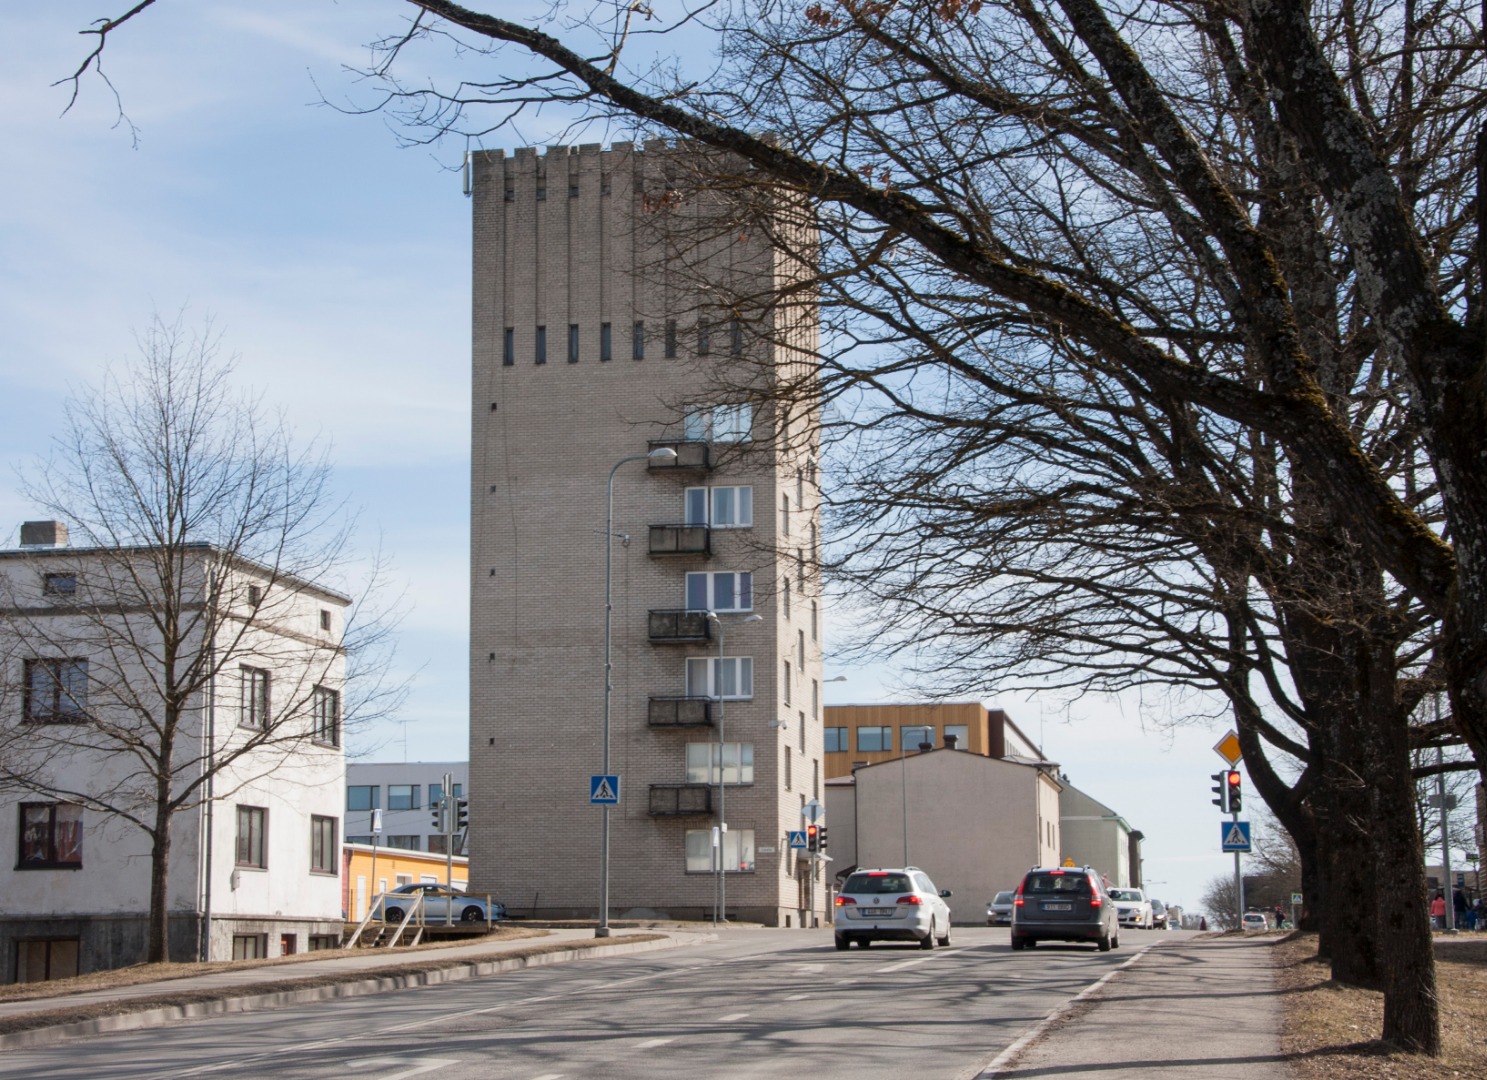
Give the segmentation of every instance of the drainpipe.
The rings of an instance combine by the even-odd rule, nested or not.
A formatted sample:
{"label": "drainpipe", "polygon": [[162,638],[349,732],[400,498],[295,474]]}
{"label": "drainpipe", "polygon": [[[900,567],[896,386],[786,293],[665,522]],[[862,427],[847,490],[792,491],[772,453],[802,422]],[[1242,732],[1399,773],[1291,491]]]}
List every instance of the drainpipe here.
{"label": "drainpipe", "polygon": [[211,926],[212,904],[214,811],[215,807],[214,792],[215,720],[215,697],[216,679],[214,646],[208,646],[208,670],[210,677],[207,689],[206,720],[208,746],[205,757],[207,771],[205,805],[205,881],[202,930],[200,935],[199,956],[203,962],[211,962]]}

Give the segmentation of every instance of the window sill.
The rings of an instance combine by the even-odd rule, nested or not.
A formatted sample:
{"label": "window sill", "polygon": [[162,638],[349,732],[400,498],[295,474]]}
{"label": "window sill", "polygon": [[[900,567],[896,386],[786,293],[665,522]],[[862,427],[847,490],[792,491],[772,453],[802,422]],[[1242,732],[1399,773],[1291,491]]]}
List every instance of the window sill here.
{"label": "window sill", "polygon": [[[728,876],[733,876],[754,875],[757,871],[754,869],[746,870],[726,870],[722,872]],[[691,870],[685,871],[686,875],[697,876],[715,876],[718,872],[710,869],[708,870]]]}
{"label": "window sill", "polygon": [[322,869],[311,868],[309,876],[331,878],[339,879],[339,874],[338,870]]}
{"label": "window sill", "polygon": [[266,872],[267,868],[266,865],[236,863],[233,867],[237,870],[244,870]]}
{"label": "window sill", "polygon": [[61,870],[74,871],[83,869],[83,863],[33,863],[17,864],[14,868],[16,872],[46,870]]}
{"label": "window sill", "polygon": [[335,741],[331,741],[316,739],[311,739],[312,745],[319,747],[331,749],[340,749],[340,743]]}

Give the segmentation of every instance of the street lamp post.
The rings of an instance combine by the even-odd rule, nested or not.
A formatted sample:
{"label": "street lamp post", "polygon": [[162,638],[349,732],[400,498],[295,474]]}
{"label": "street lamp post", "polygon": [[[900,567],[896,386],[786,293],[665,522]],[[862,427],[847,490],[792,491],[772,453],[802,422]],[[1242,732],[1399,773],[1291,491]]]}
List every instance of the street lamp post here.
{"label": "street lamp post", "polygon": [[[726,885],[725,852],[726,839],[725,724],[722,663],[726,655],[726,625],[717,612],[709,610],[706,617],[718,626],[719,648],[717,668],[714,674],[718,703],[717,727],[718,731],[718,826],[715,871],[715,900],[713,925],[726,921]],[[762,622],[762,616],[754,613],[738,621],[745,622]]]}
{"label": "street lamp post", "polygon": [[[612,551],[614,535],[614,479],[619,468],[624,464],[639,461],[661,464],[675,462],[678,453],[670,447],[659,447],[643,455],[628,456],[616,462],[609,472],[607,486],[607,508],[605,540],[604,686],[603,690],[601,775],[610,775],[610,727],[612,684]],[[609,937],[609,864],[610,806],[606,803],[601,806],[599,915],[595,933],[596,938]]]}

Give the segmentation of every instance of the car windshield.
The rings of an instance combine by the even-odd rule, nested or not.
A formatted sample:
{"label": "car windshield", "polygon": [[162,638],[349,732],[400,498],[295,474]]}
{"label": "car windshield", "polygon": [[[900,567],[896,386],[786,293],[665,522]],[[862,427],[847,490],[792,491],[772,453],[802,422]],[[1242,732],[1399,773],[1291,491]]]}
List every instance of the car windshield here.
{"label": "car windshield", "polygon": [[1139,902],[1141,899],[1140,893],[1134,890],[1112,889],[1110,893],[1111,898],[1116,901]]}
{"label": "car windshield", "polygon": [[903,893],[913,891],[912,883],[907,875],[900,873],[868,873],[852,875],[847,881],[842,891],[849,894]]}
{"label": "car windshield", "polygon": [[1064,893],[1084,895],[1089,893],[1090,889],[1089,879],[1083,874],[1050,873],[1029,875],[1024,886],[1024,893]]}
{"label": "car windshield", "polygon": [[1012,891],[1004,891],[996,894],[992,902],[995,904],[1012,904],[1014,897]]}

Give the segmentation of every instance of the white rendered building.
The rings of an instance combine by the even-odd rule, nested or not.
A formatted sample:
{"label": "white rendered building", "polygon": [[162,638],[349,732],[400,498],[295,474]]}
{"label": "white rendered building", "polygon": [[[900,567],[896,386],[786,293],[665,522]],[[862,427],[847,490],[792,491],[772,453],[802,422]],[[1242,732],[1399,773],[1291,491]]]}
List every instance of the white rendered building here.
{"label": "white rendered building", "polygon": [[[452,762],[351,762],[347,764],[344,833],[346,842],[370,845],[374,842],[380,847],[444,854],[445,833],[434,827],[435,809],[443,795],[443,778],[447,772],[452,777],[452,794],[455,799],[468,798],[468,761]],[[381,824],[381,833],[373,833],[374,813]]]}

